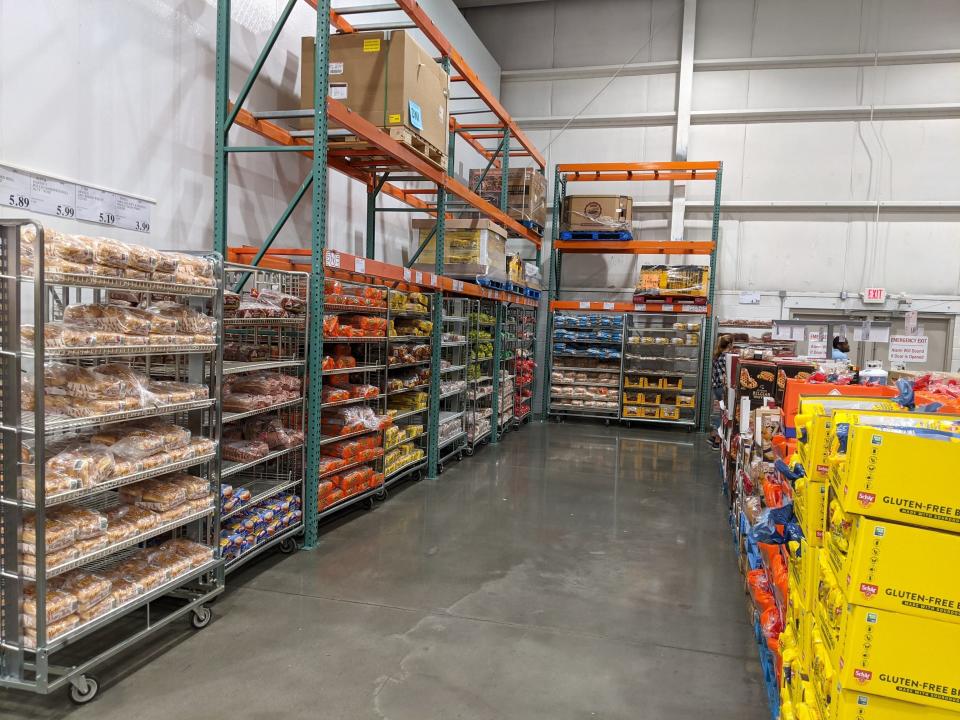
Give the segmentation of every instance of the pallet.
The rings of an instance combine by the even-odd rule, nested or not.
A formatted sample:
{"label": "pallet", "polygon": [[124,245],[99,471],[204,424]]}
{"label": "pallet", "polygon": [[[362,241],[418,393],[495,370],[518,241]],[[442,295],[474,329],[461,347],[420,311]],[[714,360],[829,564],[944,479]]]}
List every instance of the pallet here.
{"label": "pallet", "polygon": [[536,290],[508,281],[502,281],[480,276],[476,278],[476,282],[483,287],[490,289],[498,290],[537,300],[541,297],[541,291]]}
{"label": "pallet", "polygon": [[519,220],[520,224],[527,228],[532,230],[538,234],[542,236],[543,235],[544,227],[530,220]]}
{"label": "pallet", "polygon": [[[447,166],[447,155],[414,132],[405,127],[380,128],[393,139],[403,145],[421,158],[437,168],[445,171]],[[363,153],[365,159],[370,160],[382,159],[389,163],[393,163],[398,168],[403,167],[389,156],[384,154],[364,139],[354,135],[335,135],[329,137],[329,150],[348,150],[367,151]]]}
{"label": "pallet", "polygon": [[707,298],[703,296],[665,295],[648,295],[639,293],[634,295],[633,300],[634,304],[671,304],[703,306],[707,304]]}
{"label": "pallet", "polygon": [[563,241],[577,240],[578,241],[633,241],[632,233],[625,231],[561,231],[559,239]]}

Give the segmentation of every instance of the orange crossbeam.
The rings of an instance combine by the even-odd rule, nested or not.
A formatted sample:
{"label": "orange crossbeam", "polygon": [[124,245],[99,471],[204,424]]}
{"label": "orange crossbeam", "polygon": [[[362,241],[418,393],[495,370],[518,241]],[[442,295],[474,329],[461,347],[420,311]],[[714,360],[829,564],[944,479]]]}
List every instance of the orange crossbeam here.
{"label": "orange crossbeam", "polygon": [[[462,126],[458,123],[456,119],[450,116],[450,132],[459,133],[464,140],[479,154],[489,161],[494,154],[477,141],[470,133],[461,131]],[[499,169],[501,166],[501,161],[498,157],[493,164],[494,167]]]}
{"label": "orange crossbeam", "polygon": [[[280,145],[293,146],[304,146],[304,156],[312,157],[312,141],[306,139],[293,137],[288,130],[274,123],[264,120],[258,120],[248,111],[241,109],[236,118],[236,124]],[[342,159],[328,154],[328,162],[330,166],[344,174],[368,185],[372,180],[371,176],[352,167]],[[409,197],[403,194],[403,190],[391,183],[384,183],[381,192],[404,202],[412,206],[431,212],[429,206],[417,197]]]}
{"label": "orange crossbeam", "polygon": [[554,244],[558,252],[569,254],[621,254],[644,255],[710,255],[714,248],[714,242],[672,241],[580,241],[575,240],[565,241],[559,240]]}
{"label": "orange crossbeam", "polygon": [[618,302],[570,301],[562,301],[556,300],[550,302],[550,310],[580,310],[596,312],[644,312],[690,314],[710,314],[711,306],[707,305],[644,303],[639,304]]}
{"label": "orange crossbeam", "polygon": [[[395,284],[402,289],[417,290],[441,290],[446,293],[515,303],[535,307],[540,303],[535,300],[502,291],[485,288],[473,283],[457,280],[430,272],[415,270],[334,250],[327,250],[324,257],[326,274],[343,279],[352,279],[373,284]],[[270,248],[264,255],[276,257],[290,256],[301,264],[310,265],[312,250],[300,248]],[[255,254],[260,249],[252,246],[229,247],[229,253]]]}
{"label": "orange crossbeam", "polygon": [[558,164],[557,170],[561,172],[606,172],[610,171],[629,172],[643,172],[679,170],[720,170],[720,161],[665,161],[663,162],[631,163],[593,163],[571,164]]}
{"label": "orange crossbeam", "polygon": [[640,173],[636,172],[619,173],[615,172],[585,171],[579,171],[572,173],[563,173],[564,179],[570,182],[582,182],[601,181],[605,182],[676,181],[715,180],[717,174],[711,171],[667,172]]}

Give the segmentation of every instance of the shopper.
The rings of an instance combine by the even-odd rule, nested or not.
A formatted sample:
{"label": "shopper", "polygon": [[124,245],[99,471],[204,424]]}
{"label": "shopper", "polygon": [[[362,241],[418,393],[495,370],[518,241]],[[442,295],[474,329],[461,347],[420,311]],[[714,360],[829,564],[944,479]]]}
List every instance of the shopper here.
{"label": "shopper", "polygon": [[832,343],[832,359],[834,360],[849,361],[849,355],[850,347],[847,338],[844,336],[834,336]]}
{"label": "shopper", "polygon": [[717,450],[721,447],[721,438],[719,433],[720,421],[720,413],[719,404],[724,395],[726,362],[723,355],[732,348],[733,338],[728,333],[718,336],[712,359],[712,390],[713,398],[711,418],[712,431],[709,439],[712,449]]}

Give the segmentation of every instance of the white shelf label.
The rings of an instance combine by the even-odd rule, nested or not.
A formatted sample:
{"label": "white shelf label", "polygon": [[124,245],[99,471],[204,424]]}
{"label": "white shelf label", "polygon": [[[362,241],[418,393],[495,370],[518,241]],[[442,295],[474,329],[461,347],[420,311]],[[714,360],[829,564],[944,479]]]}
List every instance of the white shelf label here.
{"label": "white shelf label", "polygon": [[429,280],[428,284],[431,286],[435,286],[437,282],[435,274],[431,273],[430,275],[429,273]]}
{"label": "white shelf label", "polygon": [[355,259],[354,266],[355,272],[361,274],[365,273],[365,258],[356,257]]}
{"label": "white shelf label", "polygon": [[638,312],[642,312],[646,310],[646,305],[644,304],[635,304],[634,307],[634,311]]}
{"label": "white shelf label", "polygon": [[410,282],[412,278],[412,271],[408,268],[404,268],[403,271],[403,277],[405,282]]}
{"label": "white shelf label", "polygon": [[325,253],[325,265],[328,267],[338,269],[340,268],[340,256],[338,252],[330,250],[326,250]]}
{"label": "white shelf label", "polygon": [[77,220],[146,233],[150,232],[153,202],[139,198],[48,176],[43,174],[0,165],[0,204],[24,211]]}
{"label": "white shelf label", "polygon": [[415,276],[415,283],[418,284],[422,284],[423,280],[423,277],[421,272],[420,271],[416,271]]}
{"label": "white shelf label", "polygon": [[580,301],[579,304],[579,308],[582,309],[590,309],[590,302],[588,301]]}
{"label": "white shelf label", "polygon": [[606,310],[613,310],[614,308],[615,303],[611,302],[604,302],[603,305],[603,309]]}
{"label": "white shelf label", "polygon": [[464,287],[463,281],[459,280],[453,280],[453,288],[455,292],[462,292]]}

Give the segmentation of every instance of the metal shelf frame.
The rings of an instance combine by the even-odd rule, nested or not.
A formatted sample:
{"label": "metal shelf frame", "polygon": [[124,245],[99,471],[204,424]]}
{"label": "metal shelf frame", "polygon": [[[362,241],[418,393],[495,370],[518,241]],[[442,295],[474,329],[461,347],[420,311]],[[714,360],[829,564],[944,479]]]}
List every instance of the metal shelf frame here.
{"label": "metal shelf frame", "polygon": [[[646,163],[621,162],[572,164],[557,164],[554,173],[553,208],[550,257],[548,263],[547,296],[550,315],[547,325],[547,337],[553,342],[553,310],[583,310],[620,313],[650,312],[655,313],[701,313],[705,315],[702,344],[711,343],[713,335],[713,306],[715,294],[721,194],[723,166],[721,161],[674,161]],[[711,181],[714,185],[710,242],[693,242],[675,238],[669,241],[588,242],[575,240],[563,241],[559,240],[563,201],[566,196],[568,183],[593,182],[647,182],[652,181],[680,182]],[[709,257],[710,278],[706,305],[698,306],[652,302],[637,304],[618,302],[597,302],[560,299],[562,288],[562,255],[577,253],[651,255],[705,255]],[[709,363],[700,362],[700,392],[696,426],[701,429],[708,426],[711,401],[709,379]],[[549,382],[553,353],[548,351],[545,356],[542,415],[546,418],[550,413]]]}
{"label": "metal shelf frame", "polygon": [[[311,168],[261,246],[252,248],[254,267],[266,256],[290,255],[309,265],[310,299],[306,377],[321,378],[323,350],[324,282],[327,277],[386,283],[394,287],[434,293],[429,426],[427,477],[436,477],[439,458],[437,444],[443,294],[537,306],[536,300],[442,276],[447,199],[450,194],[533,245],[540,259],[541,235],[508,214],[506,182],[499,207],[454,178],[456,136],[462,137],[488,163],[485,173],[494,167],[506,173],[512,157],[526,158],[542,171],[546,164],[542,155],[455,48],[414,0],[400,0],[379,10],[398,10],[407,16],[407,21],[376,26],[379,31],[415,27],[435,49],[450,81],[469,88],[493,120],[477,123],[460,122],[463,112],[451,111],[446,169],[437,168],[329,95],[329,56],[331,31],[342,34],[357,31],[349,18],[372,8],[347,8],[334,12],[329,0],[305,0],[316,12],[313,110],[252,112],[244,107],[264,65],[299,0],[288,0],[235,98],[230,95],[232,0],[217,0],[214,172],[214,248],[227,256],[229,155],[250,151],[303,154],[311,159]],[[375,213],[391,209],[376,207],[381,192],[406,204],[398,210],[425,212],[436,219],[436,262],[433,274],[376,261]],[[327,249],[327,171],[330,167],[366,185],[368,202],[365,257],[358,257]],[[271,250],[271,246],[303,197],[308,197],[313,215],[309,250]],[[317,468],[320,461],[321,383],[313,382],[307,387],[305,468]],[[305,547],[318,544],[317,482],[306,482],[304,501]],[[334,124],[368,144],[372,151],[351,155],[329,150],[329,124]],[[231,130],[238,127],[262,137],[267,144],[246,147],[232,141]],[[281,124],[295,118],[313,118],[313,131],[299,132]],[[498,141],[495,150],[483,145],[488,138]],[[396,181],[417,183],[417,187],[395,185]],[[433,203],[421,199],[423,195],[436,195]]]}
{"label": "metal shelf frame", "polygon": [[[125,348],[114,354],[112,348],[84,354],[85,359],[116,360],[145,365],[146,375],[204,384],[209,399],[148,410],[91,417],[47,420],[44,378],[46,323],[61,319],[64,305],[100,301],[102,289],[171,293],[194,310],[221,319],[223,314],[223,265],[219,254],[198,253],[213,263],[215,283],[203,287],[80,275],[63,276],[44,272],[45,227],[35,219],[0,219],[0,383],[4,387],[0,403],[0,525],[3,535],[0,545],[0,686],[47,694],[68,683],[81,693],[97,692],[85,674],[181,616],[209,612],[204,606],[223,590],[224,572],[217,545],[220,464],[218,451],[175,464],[207,480],[212,505],[77,558],[52,565],[47,543],[48,511],[68,499],[77,500],[85,507],[104,508],[117,504],[116,487],[169,470],[169,466],[122,477],[67,495],[47,495],[45,473],[49,441],[82,427],[119,422],[123,418],[165,415],[196,435],[219,445],[221,424],[222,337],[212,350],[206,346],[182,347],[173,364],[152,364],[153,356],[163,353],[165,348],[145,346],[132,359]],[[167,533],[195,538],[210,548],[210,561],[58,637],[48,638],[47,603],[48,579],[69,569],[117,562],[142,541]],[[114,632],[107,643],[79,644],[86,635],[139,608],[146,608],[142,624]],[[36,536],[35,563],[28,567],[20,561],[19,534],[28,513],[33,514]],[[21,607],[28,586],[36,595],[36,648],[21,627]],[[21,267],[22,231],[27,224],[35,226],[34,267],[28,276]],[[32,503],[20,501],[21,476],[29,465],[34,482]],[[83,659],[67,666],[54,661],[55,653],[69,644]],[[21,411],[22,391],[28,391],[24,373],[33,372],[30,422]],[[31,352],[22,352],[20,330],[23,322],[34,324],[34,340]],[[184,601],[165,614],[151,603],[162,596]],[[80,362],[80,356],[71,356],[66,362]],[[33,440],[30,453],[24,441]]]}

